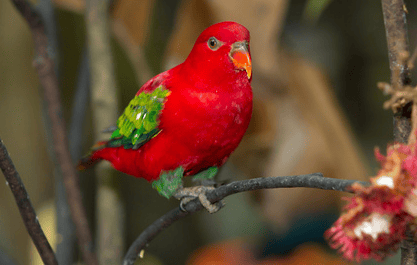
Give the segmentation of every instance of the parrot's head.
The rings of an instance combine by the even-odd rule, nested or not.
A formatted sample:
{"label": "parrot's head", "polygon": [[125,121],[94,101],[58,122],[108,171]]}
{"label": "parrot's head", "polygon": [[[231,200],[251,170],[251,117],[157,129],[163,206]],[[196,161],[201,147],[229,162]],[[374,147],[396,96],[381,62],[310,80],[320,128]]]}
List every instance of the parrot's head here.
{"label": "parrot's head", "polygon": [[209,79],[214,82],[218,82],[237,81],[246,83],[250,83],[252,78],[252,68],[249,41],[250,37],[249,31],[243,26],[234,22],[222,22],[213,25],[204,30],[200,35],[197,40],[185,63],[199,73],[200,78],[204,78]]}

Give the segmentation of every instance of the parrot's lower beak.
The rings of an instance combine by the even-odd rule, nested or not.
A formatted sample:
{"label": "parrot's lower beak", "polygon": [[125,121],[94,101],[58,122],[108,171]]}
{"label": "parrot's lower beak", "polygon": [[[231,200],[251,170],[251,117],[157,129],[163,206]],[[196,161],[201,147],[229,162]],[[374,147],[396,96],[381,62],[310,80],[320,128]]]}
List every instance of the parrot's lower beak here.
{"label": "parrot's lower beak", "polygon": [[250,79],[252,70],[250,54],[249,53],[246,42],[237,42],[233,44],[229,55],[233,63],[237,69],[244,70],[246,71],[248,79]]}

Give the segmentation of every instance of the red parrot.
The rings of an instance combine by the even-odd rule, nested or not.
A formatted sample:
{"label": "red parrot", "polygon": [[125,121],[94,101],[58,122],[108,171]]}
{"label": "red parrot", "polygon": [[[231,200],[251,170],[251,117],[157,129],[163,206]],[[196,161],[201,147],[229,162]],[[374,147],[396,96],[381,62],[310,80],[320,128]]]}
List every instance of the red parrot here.
{"label": "red parrot", "polygon": [[239,144],[248,126],[252,113],[252,90],[251,86],[252,74],[249,42],[250,38],[249,31],[243,26],[234,22],[221,22],[213,25],[204,30],[196,41],[191,52],[183,63],[152,78],[142,86],[116,123],[117,127],[108,141],[100,142],[94,146],[90,154],[80,160],[79,169],[84,169],[103,159],[109,161],[115,169],[136,177],[156,182],[152,183],[163,196],[170,197],[180,185],[176,178],[180,181],[183,176],[198,175],[202,178],[211,178],[224,163]]}

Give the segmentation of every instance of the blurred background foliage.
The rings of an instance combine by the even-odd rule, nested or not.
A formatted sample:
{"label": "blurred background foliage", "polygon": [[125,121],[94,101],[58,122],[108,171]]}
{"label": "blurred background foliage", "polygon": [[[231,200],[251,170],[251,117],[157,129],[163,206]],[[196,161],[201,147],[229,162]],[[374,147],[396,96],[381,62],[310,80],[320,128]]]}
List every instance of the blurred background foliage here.
{"label": "blurred background foliage", "polygon": [[[183,61],[191,49],[196,38],[203,29],[216,22],[231,20],[241,23],[251,31],[251,47],[254,77],[252,85],[255,97],[253,118],[245,139],[222,171],[219,178],[224,181],[246,178],[320,172],[329,177],[362,180],[375,173],[376,165],[372,152],[375,146],[385,147],[392,139],[392,113],[381,108],[385,97],[375,86],[378,81],[389,81],[390,75],[381,5],[380,1],[232,0],[147,0],[141,1],[113,0],[109,8],[112,52],[120,106],[124,107],[144,82],[154,75]],[[176,223],[161,234],[149,245],[140,264],[344,264],[325,245],[322,235],[335,219],[340,208],[340,193],[307,189],[279,189],[234,195],[226,199],[226,209],[214,215],[202,212]],[[49,158],[38,78],[33,66],[33,46],[29,30],[25,22],[9,1],[0,1],[0,133],[22,177],[47,236],[55,244],[60,243],[60,237],[56,235],[53,166]],[[81,59],[86,43],[83,0],[54,0],[58,34],[59,73],[65,120],[69,122]],[[145,227],[178,203],[161,197],[144,181],[120,174],[115,184],[120,190],[126,213],[124,242],[128,247]],[[22,222],[13,198],[6,185],[0,185],[0,260],[12,259],[17,264],[41,264]],[[91,224],[94,228],[95,185],[94,170],[80,173],[82,189]],[[407,5],[411,50],[416,46],[416,2],[410,0]],[[87,109],[82,152],[87,152],[92,143],[91,109]],[[399,263],[398,257],[393,257],[386,264]]]}

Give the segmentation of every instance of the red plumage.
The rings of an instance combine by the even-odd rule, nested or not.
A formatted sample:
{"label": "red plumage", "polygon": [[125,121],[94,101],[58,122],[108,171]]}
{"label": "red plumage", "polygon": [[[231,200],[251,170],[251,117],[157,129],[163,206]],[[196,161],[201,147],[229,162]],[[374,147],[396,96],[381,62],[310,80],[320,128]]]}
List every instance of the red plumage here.
{"label": "red plumage", "polygon": [[[122,147],[107,147],[93,151],[88,158],[80,162],[83,167],[89,166],[102,159],[110,161],[114,168],[133,176],[151,181],[158,179],[162,171],[173,170],[181,165],[184,169],[184,175],[193,175],[212,166],[222,166],[241,140],[248,126],[251,117],[252,107],[251,71],[249,49],[249,31],[241,25],[233,22],[223,22],[211,26],[201,33],[187,59],[181,64],[156,76],[143,85],[137,93],[150,92],[162,85],[171,92],[167,98],[159,118],[159,126],[160,132],[138,149],[126,149]],[[234,60],[234,55],[231,51],[236,43],[240,45],[239,51],[246,50],[247,62],[244,68]],[[209,47],[208,40],[213,37],[217,39],[220,46],[214,50]],[[243,49],[242,42],[246,45]]]}

